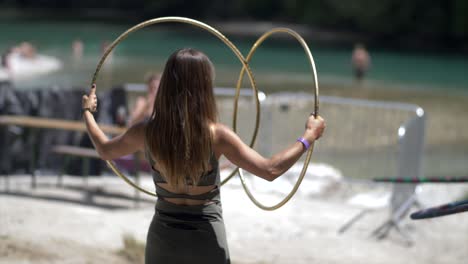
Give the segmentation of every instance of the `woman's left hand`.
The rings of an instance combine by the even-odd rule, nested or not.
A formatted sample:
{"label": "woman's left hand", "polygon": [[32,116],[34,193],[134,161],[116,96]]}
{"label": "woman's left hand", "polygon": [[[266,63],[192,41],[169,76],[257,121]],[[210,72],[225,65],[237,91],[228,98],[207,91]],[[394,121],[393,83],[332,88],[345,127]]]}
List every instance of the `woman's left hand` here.
{"label": "woman's left hand", "polygon": [[97,109],[97,101],[96,90],[96,86],[94,83],[88,95],[83,95],[82,100],[82,109],[84,110],[88,110],[91,112],[95,112]]}

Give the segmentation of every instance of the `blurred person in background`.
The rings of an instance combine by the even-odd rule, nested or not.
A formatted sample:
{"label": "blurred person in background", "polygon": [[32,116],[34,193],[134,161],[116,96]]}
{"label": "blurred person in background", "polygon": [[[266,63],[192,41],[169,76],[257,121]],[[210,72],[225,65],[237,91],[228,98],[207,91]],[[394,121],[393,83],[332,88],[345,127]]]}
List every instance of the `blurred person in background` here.
{"label": "blurred person in background", "polygon": [[11,47],[7,49],[1,54],[0,61],[0,83],[6,82],[10,81],[12,77],[11,66],[11,56],[13,53],[14,48],[12,47]]}
{"label": "blurred person in background", "polygon": [[37,54],[36,48],[29,42],[27,42],[25,41],[20,44],[18,48],[19,53],[23,58],[30,59],[35,59]]}
{"label": "blurred person in background", "polygon": [[6,69],[7,71],[10,67],[10,57],[13,53],[14,51],[14,47],[9,47],[3,54],[2,52],[1,59],[1,67]]}
{"label": "blurred person in background", "polygon": [[37,54],[36,49],[31,43],[27,42],[23,42],[19,44],[20,45],[9,47],[1,56],[1,67],[8,69],[11,69],[11,64],[12,64],[11,60],[13,56],[18,56],[25,59],[35,59]]}
{"label": "blurred person in background", "polygon": [[306,120],[306,127],[303,135],[288,147],[269,158],[264,157],[244,143],[234,131],[217,121],[217,109],[213,90],[214,70],[212,63],[206,55],[194,49],[182,49],[173,53],[168,60],[163,72],[150,119],[133,125],[123,134],[111,139],[107,138],[96,122],[92,113],[97,107],[96,88],[94,84],[89,94],[82,97],[83,116],[89,135],[102,159],[111,160],[140,150],[145,152],[152,168],[153,179],[158,197],[155,212],[147,236],[145,264],[158,263],[184,263],[229,264],[230,259],[222,213],[220,194],[220,176],[218,160],[223,155],[234,164],[266,180],[273,181],[289,169],[307,150],[310,145],[321,136],[325,128],[324,119],[310,115]]}
{"label": "blurred person in background", "polygon": [[83,55],[84,50],[84,46],[83,42],[79,39],[75,39],[72,43],[72,50],[73,58],[76,59],[81,59]]}
{"label": "blurred person in background", "polygon": [[[153,112],[153,108],[156,95],[159,87],[160,75],[159,73],[150,73],[145,79],[147,90],[146,96],[139,96],[136,100],[133,108],[130,113],[129,118],[124,107],[118,108],[117,117],[117,125],[125,126],[130,127],[138,123],[148,120]],[[119,166],[130,172],[134,172],[137,167],[137,165],[134,160],[138,158],[138,166],[141,171],[151,172],[150,165],[146,161],[142,160],[141,156],[134,156],[134,154],[130,154],[114,160]]]}
{"label": "blurred person in background", "polygon": [[364,78],[370,67],[371,61],[370,55],[369,54],[364,45],[360,43],[359,43],[357,44],[356,44],[352,53],[352,64],[354,76],[356,81],[358,82],[362,82]]}
{"label": "blurred person in background", "polygon": [[[101,53],[104,55],[107,50],[112,44],[112,42],[107,40],[106,40],[101,43]],[[114,57],[113,53],[115,52],[111,51],[108,55],[106,61],[107,64],[111,64],[113,61],[113,57]]]}
{"label": "blurred person in background", "polygon": [[146,81],[147,93],[146,97],[140,96],[136,99],[135,104],[130,114],[130,117],[127,125],[131,126],[144,120],[150,117],[153,111],[154,102],[158,91],[160,80],[160,73],[150,73],[145,79]]}

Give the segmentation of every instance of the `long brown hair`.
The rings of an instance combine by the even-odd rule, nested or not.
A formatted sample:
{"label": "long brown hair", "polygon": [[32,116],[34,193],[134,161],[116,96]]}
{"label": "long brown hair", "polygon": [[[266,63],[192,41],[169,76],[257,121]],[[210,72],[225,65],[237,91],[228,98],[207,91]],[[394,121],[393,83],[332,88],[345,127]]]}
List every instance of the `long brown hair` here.
{"label": "long brown hair", "polygon": [[212,63],[206,55],[199,51],[192,49],[182,49],[173,53],[166,63],[165,68],[161,77],[159,89],[155,100],[152,115],[146,127],[146,140],[148,148],[162,175],[170,185],[179,189],[191,184],[196,185],[199,181],[202,174],[210,169],[209,161],[212,154],[212,139],[209,124],[217,121],[217,113],[216,104],[213,92],[213,81],[214,71]]}

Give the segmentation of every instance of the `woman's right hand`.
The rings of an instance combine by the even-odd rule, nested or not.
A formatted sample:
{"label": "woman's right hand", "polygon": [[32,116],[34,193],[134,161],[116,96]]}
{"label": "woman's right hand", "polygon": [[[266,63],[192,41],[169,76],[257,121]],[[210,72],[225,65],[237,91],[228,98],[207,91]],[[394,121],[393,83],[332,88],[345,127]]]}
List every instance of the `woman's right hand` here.
{"label": "woman's right hand", "polygon": [[326,126],[325,121],[322,117],[318,116],[315,119],[314,115],[310,115],[306,123],[306,130],[303,137],[310,143],[320,138],[322,135],[324,131]]}
{"label": "woman's right hand", "polygon": [[91,112],[95,112],[97,109],[97,101],[96,90],[96,86],[97,85],[93,84],[89,94],[87,95],[83,95],[82,100],[82,110],[88,110]]}

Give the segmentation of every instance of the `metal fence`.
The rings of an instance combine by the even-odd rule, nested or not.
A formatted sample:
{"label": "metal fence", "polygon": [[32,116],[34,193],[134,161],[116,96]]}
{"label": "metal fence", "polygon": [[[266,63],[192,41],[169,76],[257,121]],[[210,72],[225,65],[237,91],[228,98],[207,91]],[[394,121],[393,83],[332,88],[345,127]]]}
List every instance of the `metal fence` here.
{"label": "metal fence", "polygon": [[[356,179],[369,179],[381,177],[421,177],[421,167],[424,141],[425,119],[424,112],[419,106],[403,103],[375,101],[325,96],[320,96],[320,115],[326,119],[327,127],[324,137],[319,140],[315,146],[312,162],[317,163],[326,163],[340,170],[345,177]],[[303,134],[305,121],[313,106],[313,96],[305,93],[279,93],[270,95],[263,100],[261,108],[261,121],[258,139],[255,147],[261,154],[269,156],[294,142],[296,138]],[[242,138],[248,141],[253,130],[253,126],[255,110],[252,100],[244,96],[239,103],[239,111],[238,130]],[[232,106],[232,99],[226,99],[219,100],[219,107],[221,115],[221,121],[227,124],[231,124]]]}

